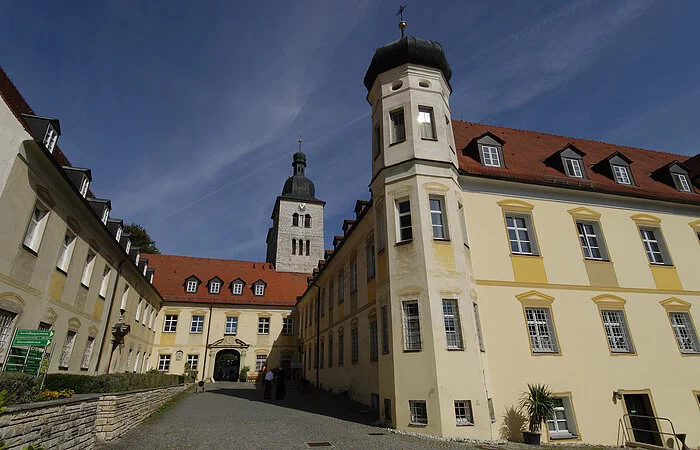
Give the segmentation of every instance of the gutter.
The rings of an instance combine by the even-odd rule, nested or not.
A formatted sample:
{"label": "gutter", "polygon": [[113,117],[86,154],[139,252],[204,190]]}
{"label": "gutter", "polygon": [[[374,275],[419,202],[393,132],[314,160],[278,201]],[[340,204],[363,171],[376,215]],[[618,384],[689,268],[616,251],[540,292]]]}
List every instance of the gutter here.
{"label": "gutter", "polygon": [[317,292],[316,325],[316,337],[315,356],[316,382],[316,386],[319,387],[320,365],[319,357],[320,355],[320,287],[314,279],[313,285],[317,287]]}
{"label": "gutter", "polygon": [[[202,369],[202,376],[201,380],[204,381],[204,375],[205,375],[208,351],[211,321],[212,317],[213,301],[213,297],[210,303],[209,314],[209,318],[205,343],[205,351]],[[213,374],[212,376],[212,382],[213,380]]]}
{"label": "gutter", "polygon": [[[112,310],[116,293],[117,287],[120,277],[121,270],[122,266],[126,259],[122,259],[117,267],[117,275],[112,292],[110,300],[108,310],[108,314],[105,323],[104,331],[101,344],[99,349],[97,361],[94,372],[95,376],[98,373],[104,347],[107,336],[108,330],[110,329],[109,325],[111,320]],[[108,365],[105,373],[109,373],[111,362],[111,356],[110,359],[110,364]]]}

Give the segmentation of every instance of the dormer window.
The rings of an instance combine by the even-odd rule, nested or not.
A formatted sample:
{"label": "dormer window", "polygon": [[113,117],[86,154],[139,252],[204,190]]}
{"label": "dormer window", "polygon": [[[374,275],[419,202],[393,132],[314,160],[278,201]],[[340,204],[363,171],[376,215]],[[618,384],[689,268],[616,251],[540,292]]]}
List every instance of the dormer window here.
{"label": "dormer window", "polygon": [[197,286],[198,284],[196,280],[188,280],[187,283],[186,288],[186,292],[189,293],[195,293],[197,289]]}
{"label": "dormer window", "polygon": [[50,153],[53,153],[58,136],[58,134],[54,128],[50,123],[47,128],[45,136],[43,142],[45,146]]}
{"label": "dormer window", "polygon": [[125,250],[127,254],[130,252],[131,246],[131,241],[129,240],[127,240],[126,246]]}
{"label": "dormer window", "polygon": [[624,166],[613,165],[612,167],[615,180],[618,184],[628,185],[632,184],[630,175],[629,174],[629,168]]}
{"label": "dormer window", "polygon": [[148,268],[148,264],[146,264],[148,263],[144,264],[143,272],[143,276],[145,277],[147,273]]}
{"label": "dormer window", "polygon": [[683,174],[676,173],[672,173],[674,183],[679,191],[684,192],[692,192],[689,180],[687,175]]}
{"label": "dormer window", "polygon": [[235,295],[242,295],[243,291],[244,283],[242,280],[239,279],[232,282],[231,286],[232,294]]}
{"label": "dormer window", "polygon": [[498,147],[490,146],[485,146],[485,145],[481,147],[482,152],[483,164],[489,167],[501,167],[501,162]]}
{"label": "dormer window", "polygon": [[213,294],[217,294],[221,291],[220,290],[221,283],[217,281],[212,281],[210,284],[210,293]]}
{"label": "dormer window", "polygon": [[478,155],[478,160],[484,167],[490,167],[505,168],[502,145],[504,144],[504,141],[494,134],[490,132],[488,132],[471,141],[466,150],[469,152],[475,160]]}
{"label": "dormer window", "polygon": [[116,237],[116,241],[119,242],[122,236],[122,232],[123,230],[121,226],[120,225],[117,229],[115,239]]}
{"label": "dormer window", "polygon": [[102,223],[106,225],[109,218],[109,214],[110,212],[109,208],[105,207],[102,216]]}
{"label": "dormer window", "polygon": [[255,296],[263,296],[264,294],[266,285],[264,281],[260,280],[259,280],[253,284],[253,291]]}
{"label": "dormer window", "polygon": [[90,181],[87,176],[83,176],[80,189],[80,195],[84,198],[86,197],[89,187]]}
{"label": "dormer window", "polygon": [[137,252],[135,258],[135,264],[138,265],[140,261],[140,253]]}
{"label": "dormer window", "polygon": [[583,173],[581,167],[580,161],[578,159],[568,158],[564,158],[564,164],[567,175],[572,177],[579,178],[583,178]]}

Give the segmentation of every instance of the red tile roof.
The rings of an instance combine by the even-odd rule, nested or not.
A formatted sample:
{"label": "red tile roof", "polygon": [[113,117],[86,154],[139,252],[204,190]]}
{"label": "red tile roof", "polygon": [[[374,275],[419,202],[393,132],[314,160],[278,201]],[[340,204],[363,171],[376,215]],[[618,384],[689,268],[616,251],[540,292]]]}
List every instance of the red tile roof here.
{"label": "red tile roof", "polygon": [[[513,181],[626,195],[686,203],[700,204],[700,193],[683,193],[671,186],[651,178],[649,174],[675,160],[682,162],[693,160],[690,165],[698,160],[697,156],[690,158],[686,156],[617,145],[595,141],[521,130],[453,120],[452,124],[458,153],[459,167],[465,174]],[[572,145],[585,153],[583,160],[589,180],[582,180],[568,177],[562,172],[545,164],[544,160],[568,146]],[[606,175],[597,172],[591,167],[618,151],[632,161],[630,166],[636,186],[620,185]],[[484,167],[480,162],[477,154],[471,151],[476,139],[487,133],[488,131],[504,142],[502,146],[505,168]],[[693,169],[688,167],[693,177]]]}
{"label": "red tile roof", "polygon": [[[142,258],[147,258],[149,268],[155,269],[153,283],[166,302],[187,302],[208,304],[212,302],[217,304],[276,306],[295,306],[298,297],[306,290],[308,273],[277,272],[269,263],[167,255],[142,254]],[[203,282],[198,288],[196,293],[185,293],[185,280],[193,275]],[[209,294],[207,282],[215,277],[219,277],[224,283],[219,294]],[[230,283],[239,278],[245,282],[242,295],[233,295],[230,288]],[[254,296],[251,285],[259,280],[265,281],[266,286],[264,296]]]}

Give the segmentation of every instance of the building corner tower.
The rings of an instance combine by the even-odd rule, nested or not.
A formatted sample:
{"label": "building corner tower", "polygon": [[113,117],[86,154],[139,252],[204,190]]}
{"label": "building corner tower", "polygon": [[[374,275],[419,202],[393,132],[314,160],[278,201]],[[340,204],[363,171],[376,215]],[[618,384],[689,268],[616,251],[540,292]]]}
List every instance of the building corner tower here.
{"label": "building corner tower", "polygon": [[325,203],[315,197],[315,187],[312,181],[305,176],[306,162],[306,156],[301,150],[301,139],[300,148],[293,156],[293,175],[286,179],[281,195],[277,197],[272,214],[273,226],[268,230],[267,241],[267,254],[266,261],[274,264],[277,271],[282,272],[290,272],[311,273],[323,257],[324,249],[324,237],[323,230],[324,208]]}

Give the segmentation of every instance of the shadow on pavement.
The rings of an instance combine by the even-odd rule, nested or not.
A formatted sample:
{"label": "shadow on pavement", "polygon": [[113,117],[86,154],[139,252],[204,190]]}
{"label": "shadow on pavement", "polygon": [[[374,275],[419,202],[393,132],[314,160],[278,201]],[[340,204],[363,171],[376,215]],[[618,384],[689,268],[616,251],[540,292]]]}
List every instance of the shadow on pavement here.
{"label": "shadow on pavement", "polygon": [[[263,387],[256,384],[254,389],[248,384],[227,383],[224,387],[213,384],[207,384],[206,389],[208,393],[231,396],[255,402],[272,404],[281,407],[332,417],[342,420],[368,425],[375,425],[378,418],[378,411],[372,410],[370,407],[348,399],[339,397],[331,393],[307,387],[303,393],[298,385],[288,384],[286,397],[282,400],[263,400]],[[275,391],[273,386],[273,397]]]}

